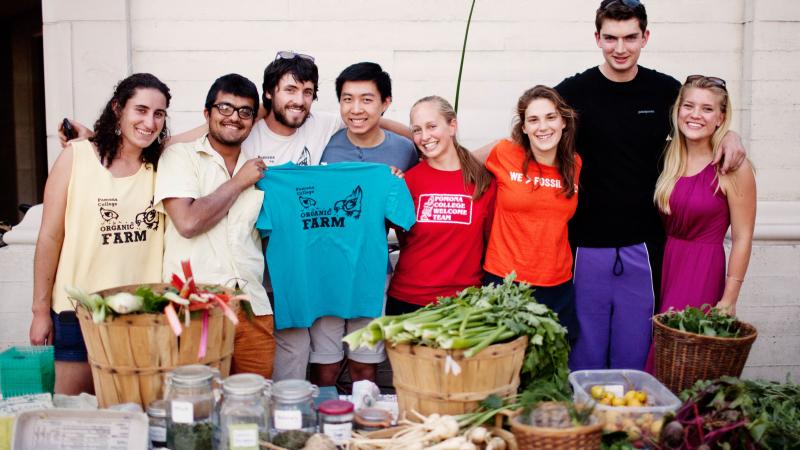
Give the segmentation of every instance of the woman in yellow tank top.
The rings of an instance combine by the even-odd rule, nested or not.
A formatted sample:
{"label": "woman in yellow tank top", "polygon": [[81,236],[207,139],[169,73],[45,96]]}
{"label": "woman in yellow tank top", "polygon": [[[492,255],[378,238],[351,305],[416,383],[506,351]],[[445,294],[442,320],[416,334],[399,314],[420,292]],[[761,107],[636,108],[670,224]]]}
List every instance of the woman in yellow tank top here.
{"label": "woman in yellow tank top", "polygon": [[94,137],[69,143],[55,162],[46,182],[42,221],[34,259],[33,319],[30,330],[30,340],[33,345],[51,344],[55,346],[56,392],[75,395],[81,392],[93,392],[92,376],[73,306],[67,298],[64,289],[73,285],[92,292],[113,286],[161,281],[164,222],[152,206],[156,165],[167,136],[166,112],[171,96],[167,86],[151,74],[132,74],[120,82],[94,126]]}

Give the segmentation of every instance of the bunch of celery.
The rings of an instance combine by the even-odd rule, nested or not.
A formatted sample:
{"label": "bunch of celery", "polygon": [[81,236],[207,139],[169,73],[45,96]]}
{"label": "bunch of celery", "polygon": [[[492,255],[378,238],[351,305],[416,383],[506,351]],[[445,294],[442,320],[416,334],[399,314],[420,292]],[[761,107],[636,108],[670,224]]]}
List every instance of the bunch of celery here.
{"label": "bunch of celery", "polygon": [[525,283],[514,284],[515,274],[511,273],[501,285],[473,287],[464,290],[454,297],[442,298],[437,303],[413,312],[398,316],[386,316],[375,319],[367,326],[345,337],[344,341],[353,349],[361,346],[374,347],[380,340],[386,340],[390,345],[401,344],[423,345],[437,348],[465,350],[465,356],[471,357],[492,344],[506,341],[527,334],[529,341],[522,372],[526,380],[545,379],[564,383],[568,374],[567,361],[569,349],[566,337],[566,329],[558,322],[557,317],[549,308],[536,302],[531,288]]}

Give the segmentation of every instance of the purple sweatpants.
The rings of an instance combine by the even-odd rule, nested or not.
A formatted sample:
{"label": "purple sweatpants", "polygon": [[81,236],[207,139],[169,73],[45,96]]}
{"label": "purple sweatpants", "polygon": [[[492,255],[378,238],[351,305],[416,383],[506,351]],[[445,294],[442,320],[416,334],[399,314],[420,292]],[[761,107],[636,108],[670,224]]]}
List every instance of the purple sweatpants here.
{"label": "purple sweatpants", "polygon": [[620,248],[594,248],[580,247],[576,249],[574,276],[575,300],[579,329],[578,338],[570,355],[570,370],[602,369],[606,368],[643,370],[651,340],[651,319],[654,308],[654,295],[651,269],[646,245],[642,243]]}

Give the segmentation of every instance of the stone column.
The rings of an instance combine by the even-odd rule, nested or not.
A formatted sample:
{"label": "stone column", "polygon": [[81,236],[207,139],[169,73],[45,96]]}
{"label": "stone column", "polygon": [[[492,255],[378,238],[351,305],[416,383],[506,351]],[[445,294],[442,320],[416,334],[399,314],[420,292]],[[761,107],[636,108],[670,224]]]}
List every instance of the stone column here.
{"label": "stone column", "polygon": [[762,377],[781,380],[790,372],[796,380],[800,370],[800,329],[796,324],[800,316],[800,200],[800,153],[796,150],[800,139],[800,47],[800,3],[792,0],[745,0],[742,81],[743,106],[742,131],[750,156],[757,170],[758,208],[753,250],[750,265],[740,298],[738,311],[743,320],[753,323],[761,332],[751,352],[744,375],[748,377]]}

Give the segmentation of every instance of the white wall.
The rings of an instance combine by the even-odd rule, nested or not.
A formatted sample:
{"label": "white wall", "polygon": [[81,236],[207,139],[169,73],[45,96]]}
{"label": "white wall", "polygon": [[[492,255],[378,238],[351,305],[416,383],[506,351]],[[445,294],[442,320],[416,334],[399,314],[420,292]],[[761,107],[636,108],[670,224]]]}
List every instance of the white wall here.
{"label": "white wall", "polygon": [[[409,106],[418,98],[434,93],[453,99],[469,0],[249,0],[222,2],[208,0],[43,0],[47,117],[51,163],[59,150],[54,130],[60,118],[69,116],[91,125],[117,81],[132,72],[151,71],[168,84],[173,94],[169,123],[174,133],[202,123],[201,109],[207,89],[214,77],[236,71],[261,84],[262,70],[278,50],[294,50],[314,55],[321,70],[320,99],[313,109],[336,111],[333,80],[346,65],[365,60],[379,62],[393,77],[394,102],[387,116],[406,123]],[[741,133],[758,170],[759,214],[752,262],[740,301],[740,315],[755,324],[761,333],[750,359],[747,374],[782,379],[788,371],[800,379],[800,270],[800,153],[796,149],[800,136],[800,2],[793,0],[648,0],[651,38],[639,62],[680,79],[695,73],[715,75],[727,79],[735,109],[734,128]],[[602,61],[594,40],[594,12],[599,0],[548,2],[524,0],[476,0],[462,83],[459,113],[461,142],[474,147],[507,134],[516,97],[532,84],[557,84],[561,79]]]}

